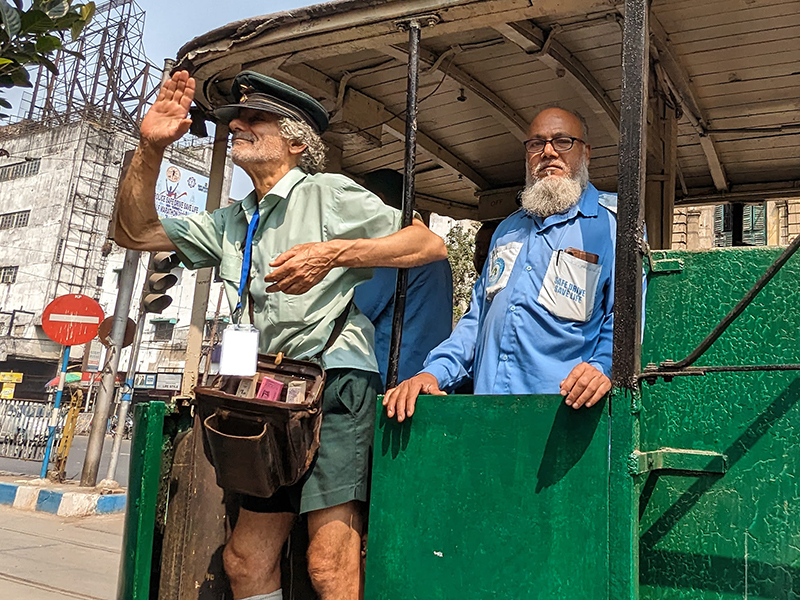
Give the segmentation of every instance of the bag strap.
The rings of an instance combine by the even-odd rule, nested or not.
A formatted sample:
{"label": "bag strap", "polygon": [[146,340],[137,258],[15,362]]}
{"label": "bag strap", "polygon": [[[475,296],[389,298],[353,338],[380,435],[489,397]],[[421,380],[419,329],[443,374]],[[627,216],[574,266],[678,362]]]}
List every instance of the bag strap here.
{"label": "bag strap", "polygon": [[334,322],[334,326],[330,336],[322,350],[318,354],[319,357],[332,347],[335,342],[343,330],[346,321],[354,302],[352,297],[345,308],[336,319]]}

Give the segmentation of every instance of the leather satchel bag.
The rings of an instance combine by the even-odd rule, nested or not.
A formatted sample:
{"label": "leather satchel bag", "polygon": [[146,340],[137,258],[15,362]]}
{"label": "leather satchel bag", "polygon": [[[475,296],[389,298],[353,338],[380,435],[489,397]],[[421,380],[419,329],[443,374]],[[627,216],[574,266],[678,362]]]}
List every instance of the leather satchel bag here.
{"label": "leather satchel bag", "polygon": [[[322,398],[326,376],[320,362],[285,358],[281,352],[277,355],[258,355],[256,378],[249,378],[218,376],[210,387],[195,387],[195,405],[203,425],[203,442],[206,455],[215,469],[217,484],[225,490],[266,498],[272,496],[280,487],[293,485],[303,477],[313,462],[318,451],[322,418]],[[253,392],[258,381],[264,383],[264,376],[283,385],[276,399],[257,397]],[[343,328],[352,302],[336,320],[330,337],[317,358],[331,347]],[[300,385],[303,397],[294,397],[287,403],[290,387]],[[241,393],[249,385],[248,393]]]}
{"label": "leather satchel bag", "polygon": [[259,497],[270,497],[282,486],[289,486],[299,481],[311,465],[319,447],[319,438],[322,416],[322,395],[326,374],[319,363],[281,358],[275,355],[259,355],[257,378],[265,376],[284,383],[285,387],[292,382],[305,382],[306,392],[304,402],[297,403],[236,396],[237,387],[243,382],[241,377],[218,377],[212,386],[195,388],[196,405],[203,425],[203,438],[206,455],[215,469],[217,484],[223,489]]}

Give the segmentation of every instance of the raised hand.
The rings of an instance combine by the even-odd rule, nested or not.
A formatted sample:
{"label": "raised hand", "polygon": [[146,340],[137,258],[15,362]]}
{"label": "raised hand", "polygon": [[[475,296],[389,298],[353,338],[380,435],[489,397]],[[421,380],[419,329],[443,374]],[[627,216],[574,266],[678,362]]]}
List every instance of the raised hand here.
{"label": "raised hand", "polygon": [[164,83],[155,102],[145,115],[140,127],[141,136],[143,140],[159,148],[165,148],[188,132],[191,122],[187,117],[195,93],[195,80],[189,76],[188,71],[179,71]]}

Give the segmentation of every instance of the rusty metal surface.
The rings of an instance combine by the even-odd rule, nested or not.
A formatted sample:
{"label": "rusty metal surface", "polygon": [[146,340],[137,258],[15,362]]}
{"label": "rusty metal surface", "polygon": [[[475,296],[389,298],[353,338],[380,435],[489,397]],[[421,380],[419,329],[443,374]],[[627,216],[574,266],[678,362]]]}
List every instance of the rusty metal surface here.
{"label": "rusty metal surface", "polygon": [[[755,598],[784,599],[800,597],[800,554],[796,541],[800,525],[800,486],[795,475],[800,465],[800,447],[797,443],[800,414],[800,376],[796,371],[751,373],[717,373],[699,377],[683,377],[642,387],[642,452],[668,447],[724,454],[727,469],[726,473],[651,473],[643,483],[640,500],[641,526],[641,598],[648,600]],[[691,252],[657,252],[655,257],[683,260],[684,271],[651,277],[649,289],[643,361],[656,362],[687,355],[727,313],[780,253],[780,249],[760,248]],[[799,363],[800,297],[795,293],[800,276],[800,261],[793,258],[702,358],[708,365]]]}
{"label": "rusty metal surface", "polygon": [[222,563],[222,552],[227,535],[226,526],[226,510],[222,490],[216,485],[215,474],[203,451],[202,437],[196,434],[200,429],[199,419],[195,417],[194,427],[176,441],[175,455],[170,478],[170,494],[162,556],[160,585],[158,599],[163,600],[231,600],[232,596]]}

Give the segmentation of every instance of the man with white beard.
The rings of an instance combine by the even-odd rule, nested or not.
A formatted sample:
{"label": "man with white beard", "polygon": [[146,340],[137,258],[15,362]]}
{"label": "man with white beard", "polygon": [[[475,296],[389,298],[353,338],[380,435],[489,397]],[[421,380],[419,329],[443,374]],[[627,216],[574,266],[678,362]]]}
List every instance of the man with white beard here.
{"label": "man with white beard", "polygon": [[387,392],[383,402],[389,416],[402,421],[412,416],[418,394],[443,394],[471,375],[474,380],[476,394],[561,394],[571,408],[592,407],[610,390],[614,294],[614,268],[616,229],[616,194],[600,192],[589,182],[588,169],[590,150],[585,122],[579,115],[559,108],[548,108],[539,113],[531,123],[526,148],[526,186],[520,195],[521,208],[502,222],[493,236],[489,258],[473,290],[470,309],[459,322],[450,337],[428,354],[423,371]]}

